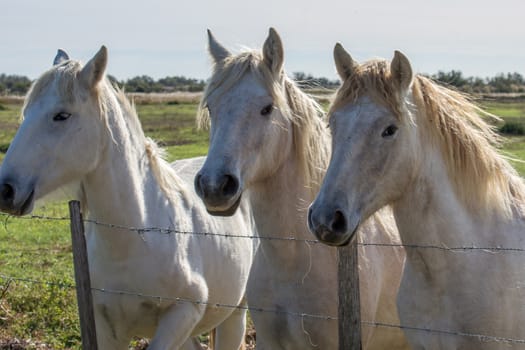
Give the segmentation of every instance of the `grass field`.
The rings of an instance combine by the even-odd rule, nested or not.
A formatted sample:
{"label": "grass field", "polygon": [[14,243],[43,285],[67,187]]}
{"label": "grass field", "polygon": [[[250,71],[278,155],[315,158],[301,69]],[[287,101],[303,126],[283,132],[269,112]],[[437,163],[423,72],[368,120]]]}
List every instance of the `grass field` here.
{"label": "grass field", "polygon": [[[71,286],[74,282],[69,227],[69,221],[65,219],[12,218],[0,214],[0,349],[80,349],[79,328],[77,318],[75,293]],[[137,109],[147,135],[155,139],[167,149],[169,161],[206,154],[208,141],[207,131],[200,131],[196,129],[194,118],[197,106],[195,102],[184,102],[169,101],[158,103],[137,103]],[[0,99],[0,158],[1,160],[17,128],[21,104]],[[481,103],[490,112],[504,118],[497,126],[507,123],[525,124],[525,100],[508,100],[506,101],[482,101]],[[507,137],[502,150],[511,157],[525,160],[525,135]],[[54,218],[62,218],[67,216],[66,203],[52,203],[35,211],[36,215]],[[514,164],[521,174],[525,176],[525,164],[515,160]]]}
{"label": "grass field", "polygon": [[525,98],[519,98],[517,99],[509,99],[489,100],[481,101],[480,105],[489,112],[499,117],[503,120],[497,124],[500,128],[504,126],[515,126],[510,130],[515,130],[517,134],[511,135],[506,134],[503,142],[502,153],[510,157],[511,158],[511,162],[521,175],[525,176],[525,146]]}

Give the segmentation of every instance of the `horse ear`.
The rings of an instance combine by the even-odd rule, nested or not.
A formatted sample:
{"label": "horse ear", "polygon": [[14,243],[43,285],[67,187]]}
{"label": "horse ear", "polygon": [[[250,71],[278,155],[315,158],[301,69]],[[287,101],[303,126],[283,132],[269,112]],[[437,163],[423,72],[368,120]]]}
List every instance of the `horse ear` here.
{"label": "horse ear", "polygon": [[409,61],[407,57],[401,52],[396,50],[390,67],[392,78],[396,81],[400,88],[407,90],[412,82],[413,76],[412,68]]}
{"label": "horse ear", "polygon": [[69,55],[63,50],[59,48],[53,62],[53,65],[57,65],[65,61],[70,59]]}
{"label": "horse ear", "polygon": [[356,63],[349,54],[340,43],[336,43],[333,54],[337,72],[343,82],[347,79],[352,75],[356,65]]}
{"label": "horse ear", "polygon": [[215,62],[215,63],[219,63],[223,61],[232,54],[223,46],[217,41],[210,30],[209,29],[207,30],[208,36],[208,49],[210,54]]}
{"label": "horse ear", "polygon": [[280,37],[277,32],[274,28],[269,28],[269,34],[263,46],[263,60],[268,66],[274,74],[280,74],[284,63],[284,51],[282,42]]}
{"label": "horse ear", "polygon": [[102,79],[104,75],[107,64],[107,50],[105,46],[102,46],[92,59],[86,64],[80,73],[80,78],[87,88],[94,88]]}

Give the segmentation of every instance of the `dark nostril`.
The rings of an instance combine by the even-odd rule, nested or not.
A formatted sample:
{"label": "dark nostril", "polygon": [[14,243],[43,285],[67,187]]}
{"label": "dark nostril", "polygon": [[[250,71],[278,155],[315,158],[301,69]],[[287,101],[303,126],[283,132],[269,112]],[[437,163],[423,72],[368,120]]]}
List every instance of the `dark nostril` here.
{"label": "dark nostril", "polygon": [[345,233],[347,230],[347,223],[346,219],[344,215],[341,210],[336,210],[333,217],[330,227],[333,232],[340,233]]}
{"label": "dark nostril", "polygon": [[312,219],[312,214],[313,212],[312,207],[311,205],[308,209],[307,216],[307,222],[310,229],[310,230],[314,231],[312,230],[316,227],[314,227]]}
{"label": "dark nostril", "polygon": [[226,196],[231,196],[236,194],[239,188],[239,181],[234,176],[230,175],[225,175],[222,182],[220,187],[223,195]]}
{"label": "dark nostril", "polygon": [[5,202],[11,202],[14,200],[15,192],[14,188],[9,184],[2,184],[0,188],[0,193],[1,199]]}
{"label": "dark nostril", "polygon": [[194,180],[194,186],[197,193],[197,194],[201,195],[202,193],[202,182],[201,184],[202,179],[202,175],[200,174],[201,173],[197,174]]}

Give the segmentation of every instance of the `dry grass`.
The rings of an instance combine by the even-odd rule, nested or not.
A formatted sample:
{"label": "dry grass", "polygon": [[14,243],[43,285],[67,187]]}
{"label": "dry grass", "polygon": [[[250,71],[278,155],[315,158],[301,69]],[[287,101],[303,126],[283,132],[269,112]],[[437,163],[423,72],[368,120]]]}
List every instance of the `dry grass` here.
{"label": "dry grass", "polygon": [[174,92],[170,93],[127,93],[126,95],[131,99],[137,104],[148,104],[171,103],[198,103],[202,95],[202,92]]}
{"label": "dry grass", "polygon": [[26,96],[10,95],[0,95],[0,104],[4,104],[21,105],[23,104],[24,98]]}
{"label": "dry grass", "polygon": [[[127,93],[125,94],[137,104],[154,104],[175,103],[173,104],[182,103],[193,103],[197,104],[202,96],[202,92],[174,92],[170,93]],[[11,95],[0,96],[0,104],[22,104],[25,96]]]}

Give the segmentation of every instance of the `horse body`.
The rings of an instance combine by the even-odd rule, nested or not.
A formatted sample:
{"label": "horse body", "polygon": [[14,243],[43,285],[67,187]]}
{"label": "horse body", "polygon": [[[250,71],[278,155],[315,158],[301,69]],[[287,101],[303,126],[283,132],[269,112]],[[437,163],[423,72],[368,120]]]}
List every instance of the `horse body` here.
{"label": "horse body", "polygon": [[[126,349],[133,335],[152,337],[149,349],[189,349],[194,347],[188,338],[217,327],[217,349],[237,349],[243,341],[245,322],[244,311],[210,306],[219,303],[235,306],[244,304],[244,294],[255,246],[251,239],[227,237],[216,235],[199,236],[198,233],[208,233],[249,235],[253,228],[251,214],[243,202],[239,214],[231,218],[212,218],[184,180],[193,178],[195,167],[203,162],[203,158],[176,164],[172,167],[160,158],[158,146],[145,137],[134,110],[123,94],[111,87],[103,76],[106,64],[106,51],[103,47],[84,68],[76,61],[55,59],[56,65],[36,82],[28,96],[24,110],[25,118],[0,169],[2,193],[0,204],[3,210],[19,215],[32,211],[34,201],[69,183],[75,183],[83,208],[87,212],[86,235],[94,302],[98,344],[101,349]],[[157,228],[175,230],[167,235]],[[40,146],[27,149],[33,142]],[[174,169],[180,170],[182,177],[177,176]]]}
{"label": "horse body", "polygon": [[[234,56],[218,43],[210,33],[209,42],[210,51],[215,63],[215,70],[201,103],[201,122],[211,121],[209,156],[195,180],[196,190],[211,213],[222,215],[232,214],[241,196],[247,197],[253,209],[257,232],[261,238],[248,284],[247,295],[257,333],[257,349],[334,349],[338,347],[337,325],[337,253],[335,249],[312,242],[306,224],[306,209],[317,189],[329,156],[330,138],[316,103],[305,95],[285,74],[282,68],[282,44],[276,32],[272,28],[261,53],[257,51],[247,51]],[[368,250],[361,266],[362,298],[364,312],[369,319],[386,321],[383,316],[397,320],[395,301],[404,256],[403,252]],[[368,349],[400,348],[405,344],[402,332],[363,327],[364,347]],[[395,242],[397,235],[392,215],[375,216],[362,229],[382,241]],[[275,313],[257,312],[258,308],[275,310]],[[372,258],[372,254],[380,254],[378,259]]]}
{"label": "horse body", "polygon": [[399,317],[413,349],[488,349],[525,348],[521,343],[511,341],[524,338],[521,325],[525,320],[524,291],[522,287],[525,276],[522,253],[479,248],[489,247],[524,248],[525,212],[523,182],[507,162],[499,155],[491,144],[496,136],[478,114],[479,110],[460,94],[441,87],[420,76],[413,77],[409,61],[398,51],[390,65],[381,60],[368,62],[362,65],[356,64],[341,46],[337,45],[334,51],[337,68],[344,82],[331,107],[330,120],[334,141],[332,160],[320,192],[310,209],[309,220],[311,230],[321,239],[332,245],[346,244],[360,223],[384,205],[391,204],[403,244],[409,246],[398,299]]}

